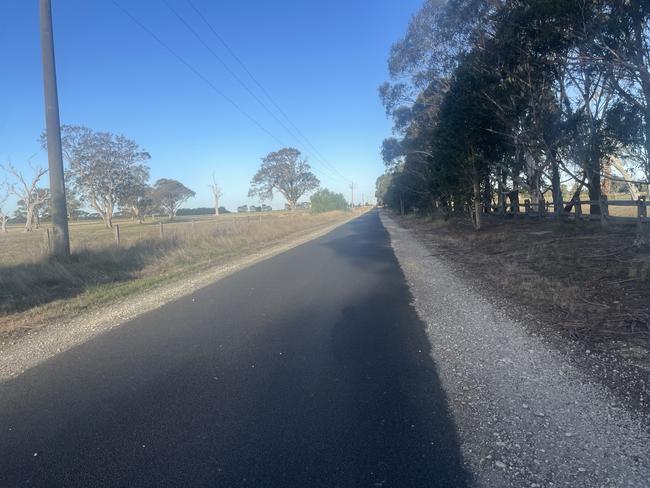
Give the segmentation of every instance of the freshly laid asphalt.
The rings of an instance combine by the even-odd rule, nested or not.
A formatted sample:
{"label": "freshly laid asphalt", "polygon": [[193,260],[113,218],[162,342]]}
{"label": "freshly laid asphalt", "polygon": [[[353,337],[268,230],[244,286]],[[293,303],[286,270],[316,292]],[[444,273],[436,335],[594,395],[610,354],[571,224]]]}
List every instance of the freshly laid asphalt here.
{"label": "freshly laid asphalt", "polygon": [[422,323],[411,306],[411,296],[377,213],[373,211],[318,239],[239,272],[193,294],[173,302],[64,353],[0,385],[0,486],[77,487],[105,486],[262,487],[464,487],[468,481],[462,465],[454,422],[450,417]]}

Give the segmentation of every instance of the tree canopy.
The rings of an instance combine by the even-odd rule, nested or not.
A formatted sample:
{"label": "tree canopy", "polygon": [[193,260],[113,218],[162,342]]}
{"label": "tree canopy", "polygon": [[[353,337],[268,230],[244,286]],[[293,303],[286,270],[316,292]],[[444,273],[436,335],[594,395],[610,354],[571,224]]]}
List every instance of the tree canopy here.
{"label": "tree canopy", "polygon": [[263,201],[272,199],[274,191],[279,192],[287,201],[290,207],[294,210],[299,199],[305,194],[318,188],[320,183],[318,179],[312,172],[307,160],[303,158],[299,150],[292,148],[283,148],[278,151],[269,153],[262,161],[261,167],[252,179],[249,193],[249,197],[257,197]]}
{"label": "tree canopy", "polygon": [[[386,176],[378,181],[377,193],[385,203],[405,210],[442,208],[450,212],[469,211],[476,226],[480,227],[480,214],[491,211],[518,211],[520,193],[525,193],[533,205],[540,206],[549,196],[558,212],[564,204],[562,186],[571,181],[578,195],[584,186],[592,202],[598,202],[611,190],[612,182],[624,180],[632,196],[650,179],[650,7],[638,0],[501,0],[490,2],[475,0],[428,0],[410,23],[405,37],[393,46],[389,59],[390,80],[378,90],[388,114],[394,119],[394,135],[383,142],[382,155],[387,166]],[[599,213],[600,205],[594,204],[590,212]]]}
{"label": "tree canopy", "polygon": [[[124,206],[143,189],[149,176],[149,168],[144,164],[151,156],[134,141],[123,136],[105,132],[96,132],[86,127],[66,125],[62,127],[62,146],[64,157],[68,164],[66,179],[70,189],[76,193],[82,201],[98,212],[107,227],[111,227],[115,207],[119,205]],[[44,145],[45,138],[41,137]]]}
{"label": "tree canopy", "polygon": [[190,198],[195,196],[195,192],[188,188],[180,182],[176,180],[163,178],[156,181],[152,187],[151,197],[155,205],[159,206],[169,217],[171,221],[176,215],[176,213],[182,204]]}

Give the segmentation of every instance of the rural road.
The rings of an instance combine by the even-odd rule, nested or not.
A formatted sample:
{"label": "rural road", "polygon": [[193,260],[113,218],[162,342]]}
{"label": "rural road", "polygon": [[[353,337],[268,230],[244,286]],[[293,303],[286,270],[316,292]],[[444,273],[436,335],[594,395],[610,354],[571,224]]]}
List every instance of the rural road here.
{"label": "rural road", "polygon": [[412,306],[409,290],[377,211],[373,211],[318,239],[234,274],[208,287],[144,315],[53,358],[0,386],[0,486],[125,486],[376,487],[465,486],[467,482],[455,428],[430,350],[425,328]]}

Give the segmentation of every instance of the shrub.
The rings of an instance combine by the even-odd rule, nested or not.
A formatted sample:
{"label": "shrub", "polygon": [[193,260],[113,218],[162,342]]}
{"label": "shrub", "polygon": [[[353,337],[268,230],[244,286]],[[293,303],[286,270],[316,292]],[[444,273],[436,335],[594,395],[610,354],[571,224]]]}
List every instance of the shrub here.
{"label": "shrub", "polygon": [[319,213],[337,210],[348,210],[348,205],[342,193],[335,193],[327,189],[320,189],[311,196],[311,208],[313,213]]}

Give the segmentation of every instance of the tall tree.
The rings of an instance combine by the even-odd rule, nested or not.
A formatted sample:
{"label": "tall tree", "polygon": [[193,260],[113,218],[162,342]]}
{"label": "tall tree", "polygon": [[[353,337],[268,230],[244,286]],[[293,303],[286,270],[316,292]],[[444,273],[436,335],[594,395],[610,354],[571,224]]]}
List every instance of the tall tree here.
{"label": "tall tree", "polygon": [[[618,120],[623,123],[624,129],[619,133],[624,136],[621,148],[625,158],[634,162],[636,166],[642,170],[646,181],[650,181],[650,3],[643,0],[607,0],[608,14],[603,28],[596,33],[596,42],[601,49],[600,57],[594,57],[593,62],[602,63],[607,71],[607,82],[620,98],[621,104],[626,109],[619,108],[620,114],[625,117]],[[636,119],[632,124],[625,124]]]}
{"label": "tall tree", "polygon": [[1,167],[5,171],[13,177],[15,181],[10,187],[12,192],[23,202],[25,209],[25,232],[32,232],[34,225],[34,216],[37,209],[45,205],[49,198],[49,192],[38,191],[37,187],[42,177],[47,173],[47,169],[33,166],[30,161],[29,166],[33,173],[31,178],[26,178],[21,171],[11,164]]}
{"label": "tall tree", "polygon": [[212,183],[213,184],[209,185],[212,192],[215,212],[215,216],[219,216],[219,204],[220,200],[223,195],[220,187],[216,181],[215,175],[213,172],[212,179]]}
{"label": "tall tree", "polygon": [[[38,188],[35,190],[36,196],[35,200],[37,203],[33,207],[32,217],[33,219],[33,225],[36,229],[40,228],[41,222],[49,218],[50,215],[49,210],[49,205],[51,200],[51,196],[49,190],[44,188]],[[26,203],[22,198],[17,203],[17,207],[14,213],[15,218],[19,220],[27,220],[28,208]]]}
{"label": "tall tree", "polygon": [[139,146],[136,142],[121,135],[117,135],[106,132],[95,132],[88,128],[75,126],[62,126],[63,153],[69,167],[66,175],[71,184],[72,189],[89,205],[98,212],[107,228],[112,226],[113,213],[115,208],[134,194],[149,178],[149,169],[144,163],[150,159],[150,155]]}
{"label": "tall tree", "polygon": [[68,188],[70,189],[66,189],[66,206],[68,214],[68,219],[74,221],[78,220],[83,210],[82,207],[83,207],[82,203],[78,197],[75,193],[72,188]]}
{"label": "tall tree", "polygon": [[121,207],[123,210],[131,213],[133,219],[136,219],[141,224],[144,222],[145,216],[153,210],[155,206],[153,192],[153,188],[143,182],[138,182],[131,187],[122,200]]}
{"label": "tall tree", "polygon": [[159,179],[153,184],[152,197],[153,201],[168,215],[170,220],[174,218],[181,205],[190,198],[195,196],[195,192],[188,188],[179,181],[171,179]]}
{"label": "tall tree", "polygon": [[261,167],[252,179],[248,197],[258,196],[261,200],[268,200],[272,199],[274,191],[278,191],[286,200],[291,209],[295,209],[298,201],[303,195],[318,188],[320,183],[318,179],[312,172],[307,160],[302,157],[300,151],[294,148],[283,148],[278,151],[269,153],[262,161]]}

